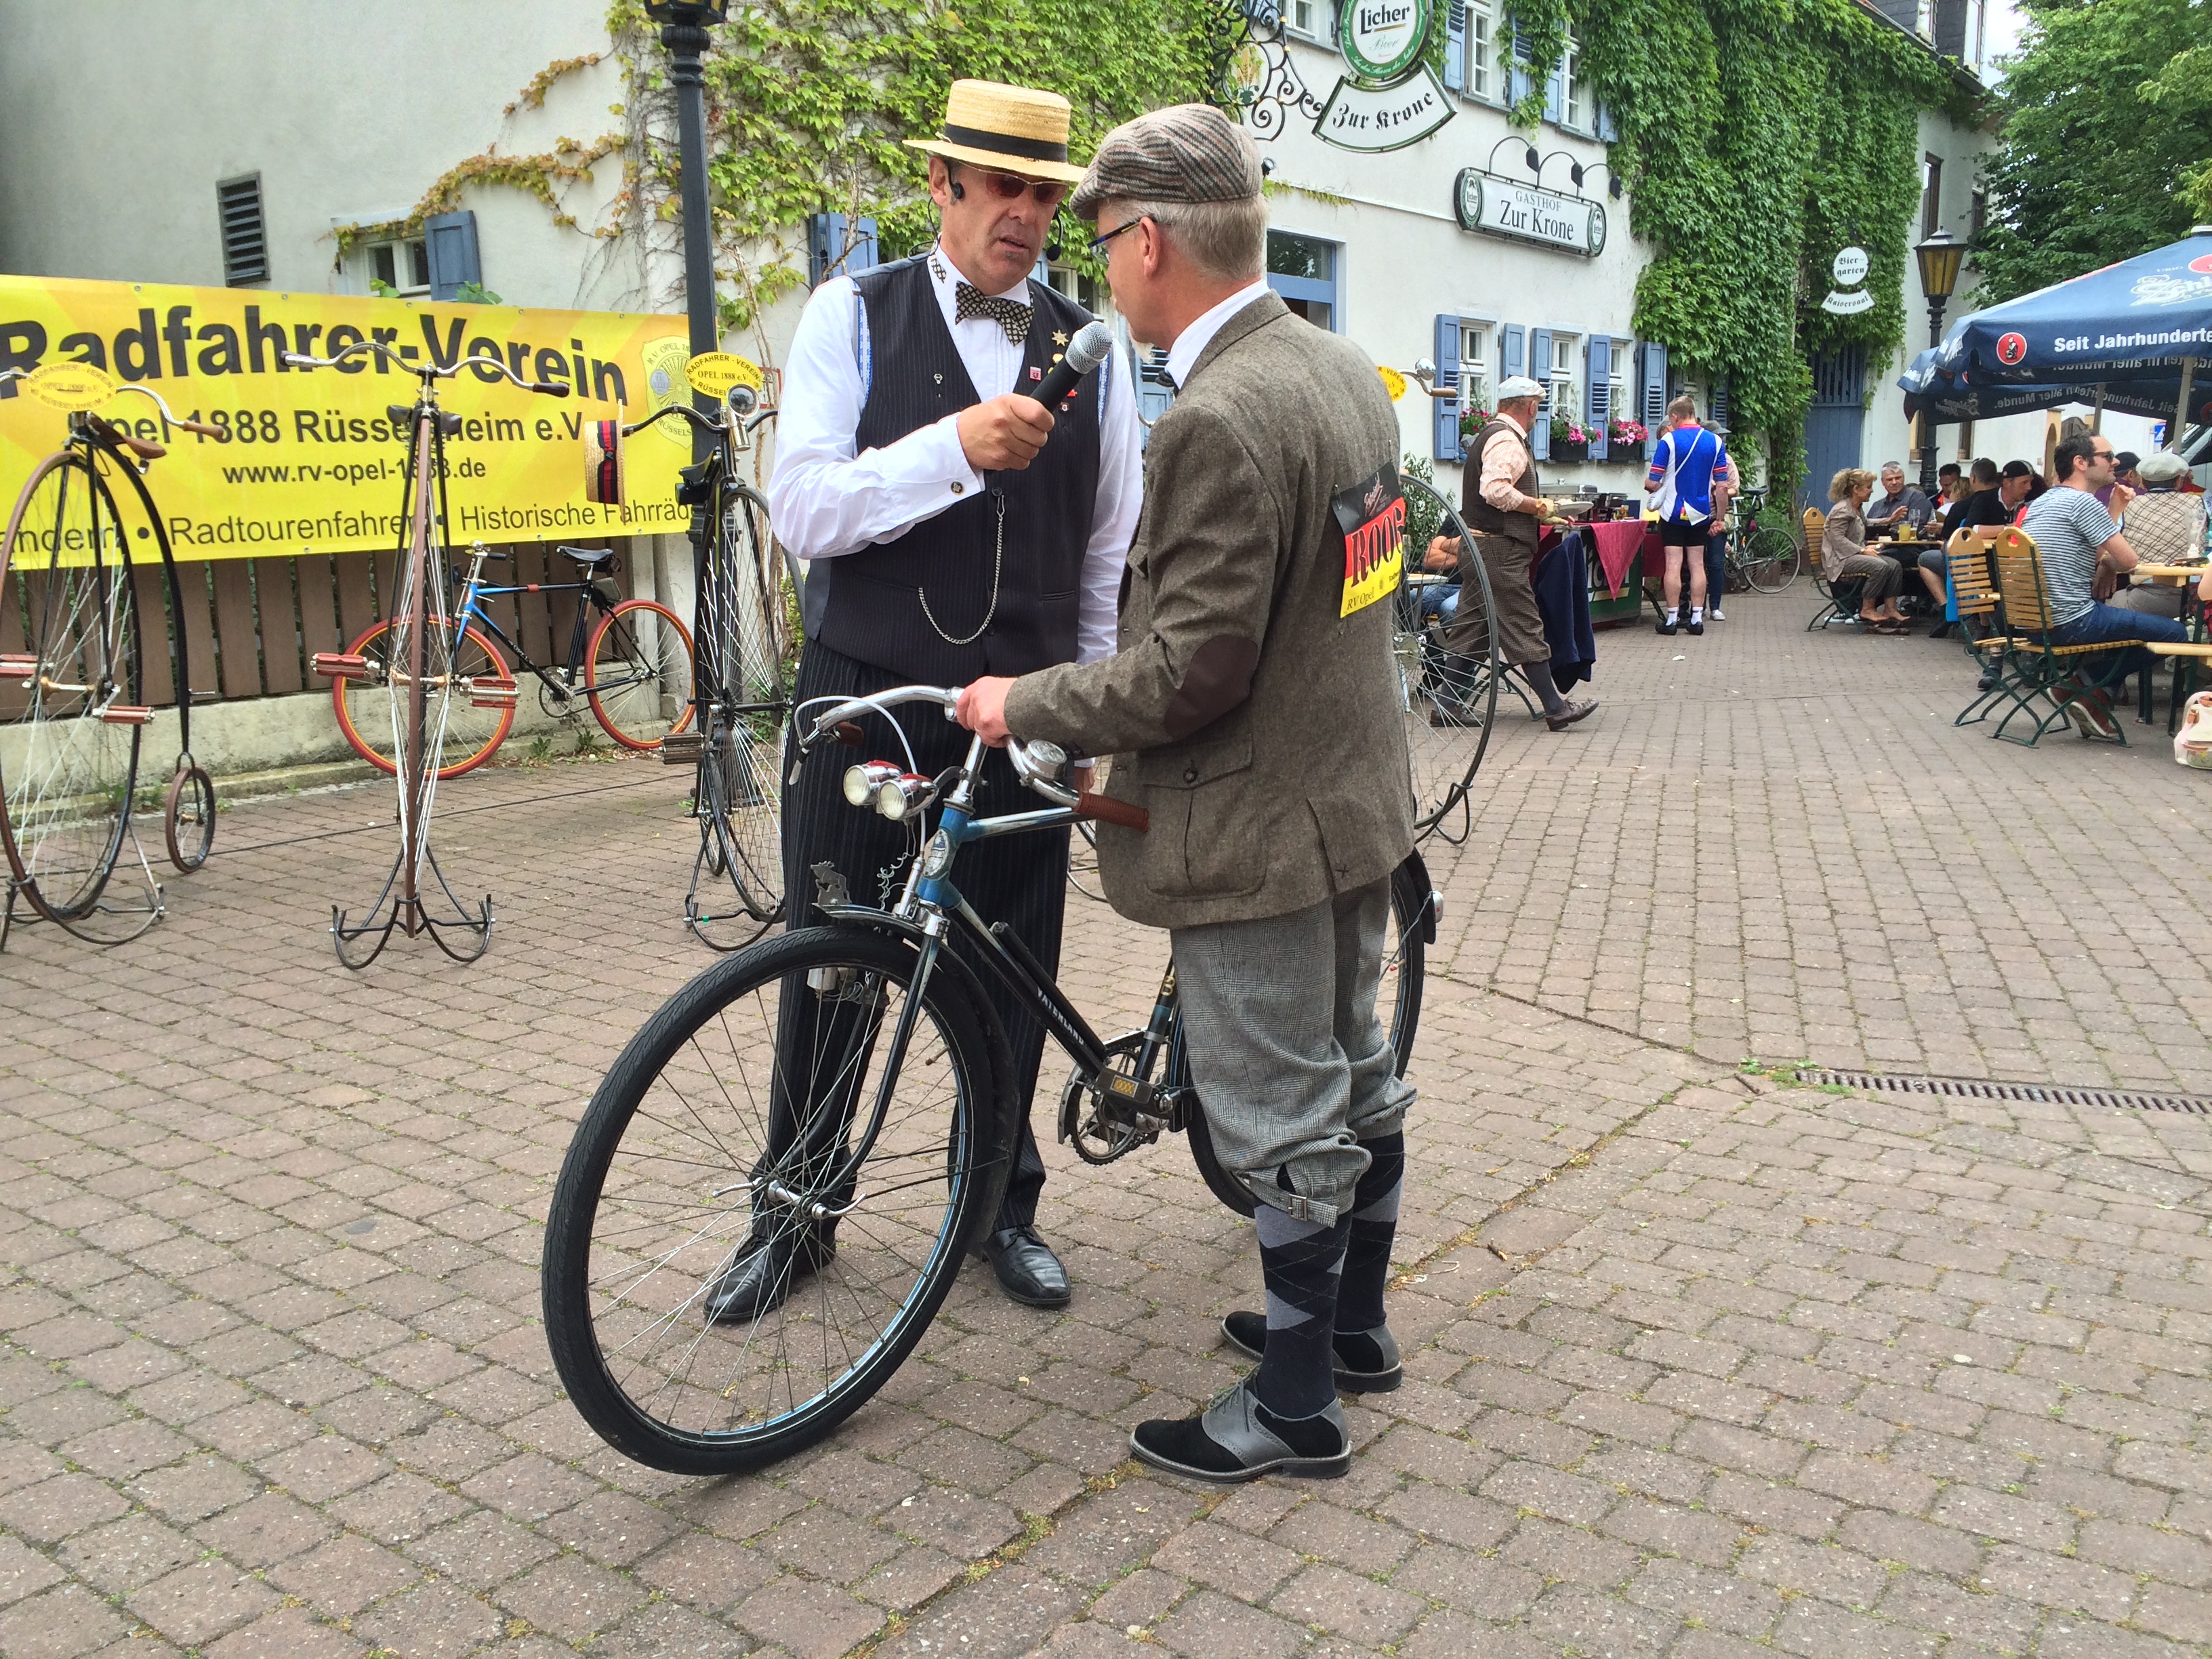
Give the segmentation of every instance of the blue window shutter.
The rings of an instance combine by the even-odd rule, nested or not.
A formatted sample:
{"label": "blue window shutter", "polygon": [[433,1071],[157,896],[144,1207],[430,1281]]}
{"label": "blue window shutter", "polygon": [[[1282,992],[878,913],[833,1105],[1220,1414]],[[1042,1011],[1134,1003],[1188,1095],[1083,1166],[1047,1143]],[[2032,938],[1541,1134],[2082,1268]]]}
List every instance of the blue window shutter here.
{"label": "blue window shutter", "polygon": [[1565,114],[1563,99],[1563,76],[1561,64],[1555,63],[1547,76],[1545,90],[1545,118],[1557,125],[1564,123]]}
{"label": "blue window shutter", "polygon": [[1529,374],[1546,387],[1546,397],[1537,411],[1534,428],[1531,434],[1533,453],[1537,459],[1549,459],[1551,401],[1548,392],[1552,376],[1553,331],[1546,329],[1530,329],[1528,336]]}
{"label": "blue window shutter", "polygon": [[1459,424],[1462,404],[1459,395],[1460,343],[1460,321],[1456,313],[1438,313],[1434,318],[1433,340],[1437,390],[1450,389],[1452,396],[1432,400],[1434,458],[1438,461],[1459,461],[1463,458]]}
{"label": "blue window shutter", "polygon": [[1591,337],[1587,349],[1586,429],[1591,430],[1589,454],[1595,461],[1608,458],[1607,423],[1611,416],[1610,398],[1611,339]]}
{"label": "blue window shutter", "polygon": [[1446,46],[1443,80],[1448,91],[1464,92],[1468,23],[1464,0],[1449,0],[1446,11]]}
{"label": "blue window shutter", "polygon": [[1658,428],[1664,423],[1668,400],[1668,349],[1662,343],[1646,341],[1638,347],[1640,366],[1638,379],[1640,404],[1639,419],[1649,433],[1644,447],[1647,462],[1656,453]]}
{"label": "blue window shutter", "polygon": [[1725,434],[1729,429],[1729,378],[1724,374],[1716,375],[1711,382],[1709,400],[1709,423],[1718,431]]}
{"label": "blue window shutter", "polygon": [[1531,59],[1531,48],[1528,37],[1516,23],[1512,28],[1510,58],[1506,88],[1508,106],[1516,106],[1529,93],[1534,82],[1528,69]]}
{"label": "blue window shutter", "polygon": [[1505,380],[1523,376],[1526,373],[1526,331],[1522,325],[1507,325],[1500,329],[1500,385]]}
{"label": "blue window shutter", "polygon": [[423,222],[433,300],[453,301],[463,283],[482,284],[482,273],[476,219],[472,211],[466,210],[430,217]]}
{"label": "blue window shutter", "polygon": [[879,264],[876,221],[871,216],[851,218],[842,213],[818,213],[808,216],[809,285],[814,288],[833,275],[853,276]]}
{"label": "blue window shutter", "polygon": [[1610,108],[1600,103],[1595,109],[1595,135],[1601,142],[1610,143],[1618,142],[1620,136],[1619,130]]}

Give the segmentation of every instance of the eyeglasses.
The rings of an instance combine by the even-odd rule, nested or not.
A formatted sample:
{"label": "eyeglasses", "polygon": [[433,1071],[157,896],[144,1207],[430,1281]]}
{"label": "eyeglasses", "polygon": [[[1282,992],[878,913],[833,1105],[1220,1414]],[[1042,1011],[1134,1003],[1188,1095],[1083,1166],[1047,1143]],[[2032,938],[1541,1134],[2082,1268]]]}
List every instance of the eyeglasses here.
{"label": "eyeglasses", "polygon": [[1091,239],[1088,245],[1089,251],[1094,255],[1103,254],[1109,242],[1142,222],[1143,215],[1125,222],[1113,229]]}
{"label": "eyeglasses", "polygon": [[2115,458],[2117,452],[2110,448],[2100,451],[2092,451],[2090,459],[2094,459],[2112,460]]}
{"label": "eyeglasses", "polygon": [[1064,182],[1030,179],[1017,175],[969,166],[962,169],[963,173],[972,175],[992,198],[1011,203],[1028,194],[1040,208],[1054,213],[1066,198],[1071,187]]}

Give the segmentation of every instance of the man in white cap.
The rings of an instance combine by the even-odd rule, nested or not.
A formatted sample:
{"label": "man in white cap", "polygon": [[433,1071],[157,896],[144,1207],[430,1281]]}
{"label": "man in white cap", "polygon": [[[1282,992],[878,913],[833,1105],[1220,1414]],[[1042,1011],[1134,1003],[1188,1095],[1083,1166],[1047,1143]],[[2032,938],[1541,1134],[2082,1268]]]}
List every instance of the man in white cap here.
{"label": "man in white cap", "polygon": [[[952,83],[940,133],[908,143],[928,155],[929,194],[942,216],[939,238],[920,256],[821,283],[809,301],[788,354],[769,500],[777,536],[809,565],[797,699],[868,694],[906,684],[956,684],[1111,654],[1118,585],[1143,495],[1133,380],[1110,361],[1054,410],[1029,396],[1091,314],[1031,276],[1061,204],[1085,170],[1068,161],[1070,104],[1051,92],[965,79]],[[788,928],[815,923],[813,866],[830,863],[861,902],[872,902],[911,855],[907,829],[850,806],[841,792],[848,752],[823,748],[806,757],[783,799]],[[1026,1121],[1045,1033],[988,973],[981,975],[1007,1025],[1023,1116],[1003,1204],[981,1244],[1007,1295],[1032,1307],[1064,1307],[1072,1296],[1066,1272],[1034,1224],[1045,1171]],[[1048,972],[1057,969],[1068,844],[1064,830],[1006,839],[962,860],[960,888],[988,921],[1005,921]],[[714,1317],[738,1323],[764,1314],[836,1253],[835,1222],[805,1222],[757,1205],[750,1237],[708,1296]],[[806,1116],[805,1145],[836,1151],[844,1133],[834,1082],[805,1077],[807,1054],[842,1054],[836,1005],[793,1000],[781,1016],[778,1056],[792,1085],[777,1094],[769,1156],[787,1158],[799,1134],[788,1099]],[[910,720],[906,730],[919,769],[933,776],[964,757],[967,738],[944,721]],[[1000,754],[984,770],[978,811],[1011,812],[1036,805]],[[865,722],[874,754],[902,753],[884,722]]]}
{"label": "man in white cap", "polygon": [[[1557,732],[1586,718],[1600,706],[1595,699],[1569,701],[1562,696],[1551,669],[1552,653],[1531,580],[1540,549],[1540,522],[1554,515],[1553,504],[1540,495],[1540,483],[1528,439],[1537,416],[1544,389],[1534,379],[1515,375],[1499,386],[1498,411],[1468,444],[1464,469],[1462,509],[1490,582],[1498,659],[1518,672],[1538,696],[1548,729]],[[1482,655],[1493,623],[1466,587],[1468,550],[1453,538],[1438,537],[1431,540],[1424,564],[1431,571],[1457,570],[1464,579],[1457,611],[1444,636],[1447,648],[1464,655]],[[1454,715],[1440,708],[1431,718],[1435,724],[1450,723]]]}
{"label": "man in white cap", "polygon": [[[2141,460],[2136,469],[2146,489],[2126,505],[2123,530],[2141,562],[2154,564],[2193,562],[2204,555],[2207,526],[2204,497],[2181,493],[2177,487],[2188,471],[2185,461],[2169,452],[2158,452]],[[2183,616],[2186,587],[2168,583],[2147,581],[2135,586],[2118,585],[2108,602],[2116,608],[2177,619]]]}

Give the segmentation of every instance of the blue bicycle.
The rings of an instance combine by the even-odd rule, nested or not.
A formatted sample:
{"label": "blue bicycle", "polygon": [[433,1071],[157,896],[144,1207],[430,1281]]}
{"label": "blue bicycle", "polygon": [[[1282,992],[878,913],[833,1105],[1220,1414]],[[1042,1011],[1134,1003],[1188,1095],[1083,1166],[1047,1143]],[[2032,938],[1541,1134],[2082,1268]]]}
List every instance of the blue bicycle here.
{"label": "blue bicycle", "polygon": [[[1101,1164],[1182,1131],[1203,1178],[1223,1202],[1249,1215],[1255,1200],[1218,1164],[1190,1077],[1171,964],[1145,1027],[1110,1039],[1097,1035],[1016,934],[977,915],[952,880],[958,860],[976,843],[1095,818],[1144,830],[1142,810],[1063,785],[1067,757],[1048,743],[1009,744],[1015,774],[1048,805],[991,818],[973,811],[985,746],[974,738],[961,764],[927,778],[906,758],[860,762],[844,775],[847,800],[914,830],[896,897],[879,908],[853,900],[843,876],[825,863],[812,867],[827,924],[760,941],[717,963],[673,996],[627,1045],[584,1112],[550,1204],[542,1270],[543,1306],[551,1352],[572,1401],[599,1435],[630,1458],[674,1473],[720,1475],[758,1468],[815,1443],[870,1398],[904,1359],[946,1299],[969,1243],[990,1223],[1007,1176],[1018,1109],[1010,1048],[982,976],[1007,988],[1074,1061],[1060,1103],[1059,1135],[1084,1161]],[[1437,902],[1417,853],[1393,877],[1393,924],[1375,994],[1401,1073],[1413,1048]],[[866,718],[907,742],[891,712],[906,704],[954,708],[957,690],[914,686],[797,710],[793,740],[802,752],[832,738],[859,744]],[[724,1287],[751,1254],[767,1249],[786,1264],[770,1292],[734,1313]]]}

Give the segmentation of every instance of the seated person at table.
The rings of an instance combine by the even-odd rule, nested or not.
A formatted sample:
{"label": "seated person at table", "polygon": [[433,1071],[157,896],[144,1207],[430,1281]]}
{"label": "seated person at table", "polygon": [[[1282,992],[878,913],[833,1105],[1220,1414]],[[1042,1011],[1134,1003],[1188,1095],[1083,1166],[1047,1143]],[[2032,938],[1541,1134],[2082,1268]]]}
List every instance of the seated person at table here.
{"label": "seated person at table", "polygon": [[[2107,438],[2086,433],[2061,441],[2055,450],[2056,485],[2028,507],[2021,528],[2040,551],[2051,618],[2050,641],[2061,645],[2088,645],[2107,641],[2184,642],[2187,631],[2179,621],[2116,608],[2094,598],[2100,577],[2116,580],[2136,567],[2139,556],[2094,494],[2112,478],[2114,451]],[[2117,736],[2108,691],[2077,680],[2078,691],[2065,706],[2087,736]],[[2128,647],[2120,673],[2148,672],[2159,660],[2142,645]],[[2085,672],[2107,679],[2109,653],[2086,659]]]}
{"label": "seated person at table", "polygon": [[[2181,494],[2176,486],[2187,470],[2179,456],[2160,452],[2141,461],[2137,470],[2146,490],[2128,506],[2122,529],[2141,562],[2168,565],[2196,562],[2204,556],[2207,512],[2203,497]],[[2140,614],[2176,618],[2182,617],[2186,589],[2183,585],[2144,580],[2133,586],[2118,585],[2108,600],[2112,607]]]}
{"label": "seated person at table", "polygon": [[[2137,472],[2140,457],[2133,452],[2118,452],[2113,459],[2113,483],[2102,487],[2094,493],[2098,501],[2118,520],[2124,509],[2125,500],[2142,492]],[[2115,501],[2115,491],[2127,492],[2119,502]]]}
{"label": "seated person at table", "polygon": [[1896,602],[1902,571],[1897,562],[1866,552],[1865,545],[1868,526],[1863,507],[1874,488],[1875,474],[1863,469],[1845,468],[1835,474],[1828,494],[1832,503],[1822,534],[1820,552],[1824,578],[1834,587],[1850,581],[1862,582],[1859,617],[1870,633],[1902,634],[1909,631],[1905,619],[1897,610]]}
{"label": "seated person at table", "polygon": [[1903,466],[1893,460],[1882,465],[1880,477],[1885,494],[1866,508],[1865,518],[1869,533],[1900,534],[1908,531],[1916,533],[1932,518],[1935,509],[1921,489],[1905,483]]}
{"label": "seated person at table", "polygon": [[1948,462],[1939,466],[1937,495],[1934,505],[1934,511],[1940,515],[1965,498],[1968,489],[1959,464]]}
{"label": "seated person at table", "polygon": [[[1996,527],[2009,522],[2010,515],[2002,502],[2002,477],[1994,461],[1985,458],[1972,462],[1970,490],[1952,505],[1942,520],[1941,544],[1920,552],[1917,564],[1920,577],[1939,609],[1948,604],[1948,555],[1945,550],[1952,536],[1961,527]],[[1948,635],[1951,625],[1948,621],[1937,627],[1931,637],[1941,638]]]}

